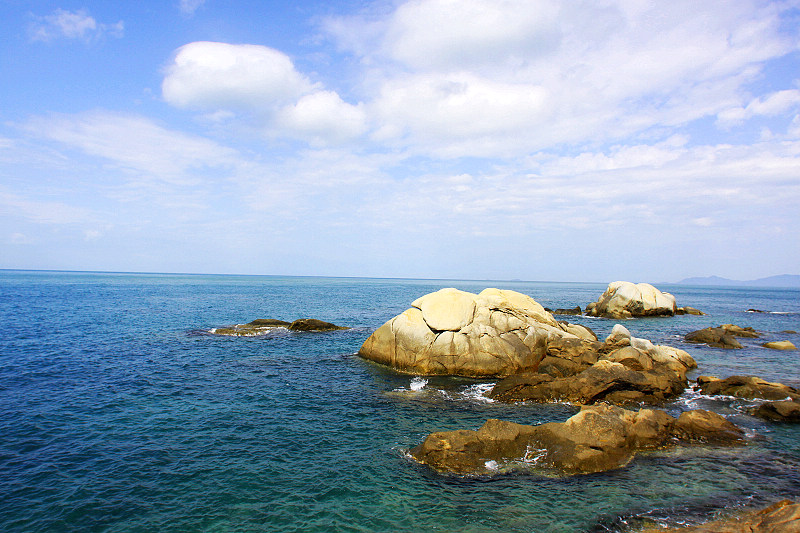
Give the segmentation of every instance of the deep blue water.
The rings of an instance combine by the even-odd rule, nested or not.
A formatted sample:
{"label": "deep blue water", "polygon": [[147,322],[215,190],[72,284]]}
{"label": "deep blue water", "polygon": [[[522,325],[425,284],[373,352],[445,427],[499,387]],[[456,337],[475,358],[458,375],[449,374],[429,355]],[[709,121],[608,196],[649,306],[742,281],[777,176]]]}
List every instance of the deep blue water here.
{"label": "deep blue water", "polygon": [[[540,532],[623,530],[643,516],[670,523],[695,520],[715,510],[800,496],[800,427],[766,424],[743,413],[749,403],[706,399],[689,395],[666,407],[674,412],[693,407],[713,408],[754,434],[750,445],[735,449],[684,448],[642,455],[626,468],[607,473],[567,478],[550,478],[523,472],[479,478],[444,477],[409,461],[404,452],[435,430],[479,427],[490,416],[530,424],[564,420],[577,410],[568,405],[506,405],[482,401],[479,392],[491,382],[433,377],[420,392],[409,392],[411,378],[354,356],[369,333],[422,295],[449,285],[475,292],[491,286],[521,291],[548,307],[572,307],[596,300],[606,285],[590,284],[29,272],[1,271],[0,286],[0,531],[175,531],[517,531]],[[779,332],[800,329],[800,290],[659,286],[677,296],[678,304],[698,307],[710,315],[625,321],[634,335],[687,349],[701,365],[697,374],[752,374],[800,386],[800,353],[766,350],[758,343],[785,338],[800,346],[800,335]],[[260,338],[213,337],[202,333],[209,328],[261,318],[290,319],[315,317],[354,328],[328,333],[276,333]],[[682,336],[691,330],[724,323],[752,326],[765,333],[762,339],[743,339],[745,350],[727,351],[683,343]],[[572,317],[606,337],[615,321]],[[749,307],[782,313],[745,313]]]}

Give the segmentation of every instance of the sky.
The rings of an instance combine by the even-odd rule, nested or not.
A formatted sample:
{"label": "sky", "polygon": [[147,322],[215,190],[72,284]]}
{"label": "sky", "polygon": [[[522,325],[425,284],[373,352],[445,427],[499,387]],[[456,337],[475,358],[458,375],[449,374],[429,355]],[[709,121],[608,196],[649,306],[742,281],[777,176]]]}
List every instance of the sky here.
{"label": "sky", "polygon": [[0,0],[0,268],[284,275],[657,282],[712,275],[745,280],[780,274],[800,274],[800,0],[776,1],[515,0],[301,1],[142,0],[137,2]]}

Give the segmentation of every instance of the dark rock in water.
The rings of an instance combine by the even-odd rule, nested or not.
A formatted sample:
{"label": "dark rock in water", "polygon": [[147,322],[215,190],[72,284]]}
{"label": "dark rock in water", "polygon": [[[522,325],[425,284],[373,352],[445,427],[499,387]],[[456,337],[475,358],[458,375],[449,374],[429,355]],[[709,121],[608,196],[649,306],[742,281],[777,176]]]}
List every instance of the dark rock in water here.
{"label": "dark rock in water", "polygon": [[729,333],[721,327],[710,327],[692,332],[685,336],[685,341],[693,343],[704,343],[710,346],[727,349],[740,349],[744,347],[735,339],[733,335]]}
{"label": "dark rock in water", "polygon": [[702,376],[697,379],[695,389],[707,395],[718,395],[733,396],[748,399],[784,400],[788,398],[795,400],[800,400],[800,391],[792,387],[779,383],[769,382],[755,376],[732,376],[721,380],[710,376]]}
{"label": "dark rock in water", "polygon": [[641,403],[660,403],[680,395],[686,387],[685,375],[666,370],[652,371],[641,371],[633,370],[621,363],[607,360],[602,360],[578,374],[559,378],[554,378],[545,374],[535,373],[521,374],[508,377],[498,382],[488,395],[492,399],[509,402],[520,401],[547,402],[568,402],[586,405],[602,401],[620,404]]}
{"label": "dark rock in water", "polygon": [[743,327],[732,324],[722,324],[720,327],[728,333],[732,335],[737,337],[748,338],[758,338],[760,335],[751,327]]}
{"label": "dark rock in water", "polygon": [[713,444],[727,444],[744,442],[744,432],[719,414],[704,410],[683,411],[672,428],[673,435],[683,441]]}
{"label": "dark rock in water", "polygon": [[578,316],[582,315],[582,310],[580,306],[576,306],[576,307],[568,309],[561,309],[561,308],[553,310],[546,308],[545,309],[549,312],[554,315],[578,315]]}
{"label": "dark rock in water", "polygon": [[247,324],[248,326],[265,327],[288,327],[290,324],[290,322],[274,319],[257,319],[252,321]]}
{"label": "dark rock in water", "polygon": [[274,319],[257,319],[245,324],[237,324],[229,327],[215,328],[209,331],[213,334],[224,336],[259,336],[264,335],[277,328],[284,328],[294,331],[331,331],[335,330],[350,329],[315,319],[301,319],[290,323],[285,321]]}
{"label": "dark rock in water", "polygon": [[687,306],[685,307],[678,307],[676,310],[676,315],[696,315],[701,316],[707,314],[697,309],[692,307]]}
{"label": "dark rock in water", "polygon": [[533,426],[491,419],[477,431],[461,430],[432,433],[418,446],[410,451],[414,459],[439,471],[463,474],[477,474],[490,472],[505,464],[521,463],[531,467],[557,470],[566,475],[599,472],[622,467],[631,461],[638,450],[660,448],[681,443],[690,444],[697,443],[735,445],[743,443],[743,432],[718,415],[719,420],[705,412],[683,417],[682,424],[662,410],[643,409],[634,411],[604,404],[586,407],[563,423],[554,422]]}
{"label": "dark rock in water", "polygon": [[546,346],[546,355],[533,371],[508,376],[496,384],[487,396],[499,401],[568,402],[580,404],[592,404],[601,401],[622,404],[639,402],[660,403],[680,395],[686,387],[686,371],[697,366],[688,353],[671,347],[654,345],[646,340],[632,337],[626,328],[618,324],[604,342],[570,339],[549,342]]}
{"label": "dark rock in water", "polygon": [[780,333],[787,334],[797,334],[797,331],[793,330],[784,330]]}
{"label": "dark rock in water", "polygon": [[765,311],[751,308],[752,309],[748,309],[746,312],[755,313],[765,313]]}
{"label": "dark rock in water", "polygon": [[766,348],[778,350],[795,350],[797,349],[795,345],[789,341],[773,341],[771,342],[767,342],[761,345]]}
{"label": "dark rock in water", "polygon": [[640,533],[796,533],[800,532],[800,504],[787,500],[783,500],[761,510],[735,513],[735,516],[712,521],[701,525],[669,529],[659,528],[640,529]]}
{"label": "dark rock in water", "polygon": [[294,331],[327,331],[344,330],[349,328],[340,326],[327,322],[316,319],[299,319],[291,323],[288,327],[289,330]]}
{"label": "dark rock in water", "polygon": [[785,400],[779,401],[767,402],[754,409],[752,414],[761,418],[772,421],[791,422],[800,422],[800,401],[794,400]]}

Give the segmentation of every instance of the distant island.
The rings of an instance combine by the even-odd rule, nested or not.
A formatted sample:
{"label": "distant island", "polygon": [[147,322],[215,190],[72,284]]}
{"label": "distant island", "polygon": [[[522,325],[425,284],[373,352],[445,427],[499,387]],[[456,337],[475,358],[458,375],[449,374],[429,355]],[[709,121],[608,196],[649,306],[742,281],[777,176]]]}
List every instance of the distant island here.
{"label": "distant island", "polygon": [[800,275],[793,275],[785,274],[745,281],[729,279],[717,276],[699,277],[692,277],[681,280],[676,284],[686,285],[734,286],[769,287],[800,287]]}

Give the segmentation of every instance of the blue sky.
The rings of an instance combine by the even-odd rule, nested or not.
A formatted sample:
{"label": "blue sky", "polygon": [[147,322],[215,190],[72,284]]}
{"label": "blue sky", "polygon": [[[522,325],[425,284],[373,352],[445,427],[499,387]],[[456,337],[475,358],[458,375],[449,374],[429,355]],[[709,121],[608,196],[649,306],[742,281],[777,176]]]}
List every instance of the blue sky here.
{"label": "blue sky", "polygon": [[800,2],[716,2],[449,0],[317,2],[216,1],[60,2],[0,0],[0,268],[581,281],[670,281],[712,274],[744,280],[800,270]]}

